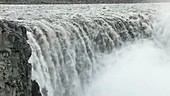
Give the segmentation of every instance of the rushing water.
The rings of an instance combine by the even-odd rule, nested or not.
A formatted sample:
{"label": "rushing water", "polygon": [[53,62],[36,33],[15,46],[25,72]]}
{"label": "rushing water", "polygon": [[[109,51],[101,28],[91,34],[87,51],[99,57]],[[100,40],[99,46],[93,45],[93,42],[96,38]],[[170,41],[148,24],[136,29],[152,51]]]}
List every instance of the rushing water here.
{"label": "rushing water", "polygon": [[167,6],[161,11],[161,15],[156,16],[157,20],[155,18],[155,21],[153,29],[153,35],[152,39],[137,40],[136,42],[120,49],[115,52],[111,53],[110,55],[106,55],[103,59],[103,61],[107,66],[98,74],[97,78],[94,79],[92,84],[89,87],[86,96],[169,96],[170,94],[170,81],[170,75],[169,77],[170,69],[170,44],[169,40],[170,34],[169,27],[170,29],[170,16],[168,12],[168,8]]}
{"label": "rushing water", "polygon": [[170,79],[169,75],[170,71],[170,55],[164,47],[161,47],[157,45],[154,41],[150,40],[144,40],[136,42],[136,43],[123,48],[117,52],[116,51],[116,55],[113,53],[105,58],[103,62],[104,62],[109,66],[105,68],[104,69],[100,74],[97,79],[93,81],[92,85],[89,87],[88,94],[87,96],[169,96],[170,94],[170,87],[169,89],[170,83]]}
{"label": "rushing water", "polygon": [[167,13],[168,9],[162,11],[163,15],[155,16],[157,12],[155,6],[160,6],[155,4],[129,4],[125,5],[121,4],[116,5],[111,5],[37,5],[39,6],[31,5],[20,5],[16,6],[12,5],[6,5],[0,6],[1,18],[18,21],[18,22],[23,24],[27,27],[28,31],[29,42],[33,50],[33,54],[29,62],[31,62],[33,67],[32,72],[32,79],[37,80],[40,86],[43,96],[169,96],[170,94],[170,77],[168,76],[170,72],[170,52],[168,52],[170,48],[170,43],[169,39],[170,35],[169,31],[170,17]]}
{"label": "rushing water", "polygon": [[56,19],[56,17],[51,18],[37,19],[39,20],[34,19],[30,21],[24,22],[24,23],[28,30],[29,42],[33,50],[33,53],[30,61],[33,65],[32,78],[38,81],[40,85],[43,96],[82,96],[86,95],[90,84],[94,81],[93,80],[102,68],[102,67],[108,65],[102,62],[104,54],[108,54],[130,43],[142,38],[147,38],[151,37],[152,27],[151,23],[152,23],[151,13],[145,12],[139,13],[141,12],[135,12],[128,14],[124,14],[124,15],[116,13],[111,15],[110,12],[104,11],[105,13],[104,15],[100,14],[101,15],[91,15],[91,16],[78,13],[69,15],[65,17],[61,16],[61,18]]}

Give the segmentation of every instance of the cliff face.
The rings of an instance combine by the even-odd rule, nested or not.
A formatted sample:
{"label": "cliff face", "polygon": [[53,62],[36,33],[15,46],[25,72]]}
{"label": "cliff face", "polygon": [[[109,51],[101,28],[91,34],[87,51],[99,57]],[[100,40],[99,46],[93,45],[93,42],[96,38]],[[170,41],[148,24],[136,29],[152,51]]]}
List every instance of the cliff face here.
{"label": "cliff face", "polygon": [[[0,21],[0,96],[40,96],[39,89],[38,84],[34,81],[31,80],[31,65],[32,64],[28,63],[28,60],[31,55],[31,48],[29,44],[27,42],[26,28],[23,26],[11,21],[1,20]],[[31,93],[33,93],[32,90],[33,88],[37,88],[38,90],[37,92],[34,92],[34,95]]]}

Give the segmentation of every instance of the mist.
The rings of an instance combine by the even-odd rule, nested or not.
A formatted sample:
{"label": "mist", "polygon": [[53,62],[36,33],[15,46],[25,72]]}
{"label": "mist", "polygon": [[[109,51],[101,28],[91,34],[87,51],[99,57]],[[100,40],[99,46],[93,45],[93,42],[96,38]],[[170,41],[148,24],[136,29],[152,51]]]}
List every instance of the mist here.
{"label": "mist", "polygon": [[143,41],[139,41],[134,44],[130,45],[127,47],[122,49],[118,52],[114,53],[111,55],[106,56],[103,61],[109,65],[97,76],[99,76],[93,83],[88,91],[88,92],[87,96],[169,96],[170,94],[170,90],[169,92],[170,86],[170,75],[169,77],[170,69],[170,54],[167,54],[165,50],[157,45],[153,41],[149,40],[141,40]]}
{"label": "mist", "polygon": [[162,9],[157,17],[155,17],[155,22],[153,25],[153,34],[152,38],[148,39],[139,40],[134,43],[130,44],[128,44],[128,46],[122,48],[111,54],[104,57],[102,61],[107,65],[103,69],[94,80],[92,84],[88,87],[87,94],[86,96],[170,96],[170,75],[169,77],[170,69],[170,54],[169,50],[170,48],[169,35],[170,37],[169,30],[169,25],[170,21],[169,18],[170,16],[168,12],[168,6],[160,8]]}

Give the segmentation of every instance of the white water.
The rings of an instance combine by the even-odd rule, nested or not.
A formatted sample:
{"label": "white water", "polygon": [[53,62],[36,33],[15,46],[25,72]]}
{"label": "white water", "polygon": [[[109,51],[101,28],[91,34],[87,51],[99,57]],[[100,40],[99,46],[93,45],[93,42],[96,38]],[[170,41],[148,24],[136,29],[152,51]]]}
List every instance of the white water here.
{"label": "white water", "polygon": [[[149,34],[151,32],[149,24],[146,20],[137,19],[137,23],[132,21],[137,27],[137,32],[133,31],[137,35],[136,39],[131,40],[138,40],[132,44],[125,46],[118,50],[112,49],[116,51],[104,57],[103,59],[99,60],[101,53],[106,54],[110,52],[109,50],[117,47],[115,40],[121,43],[129,39],[130,40],[131,38],[128,32],[127,37],[128,39],[122,40],[121,41],[120,37],[125,36],[127,31],[125,25],[114,28],[110,27],[110,20],[113,21],[111,26],[115,26],[118,22],[112,18],[108,21],[104,18],[115,17],[109,13],[107,17],[108,10],[106,11],[101,11],[106,15],[98,15],[100,16],[93,15],[89,17],[83,14],[74,14],[66,15],[66,17],[59,19],[55,17],[48,19],[47,18],[31,22],[32,26],[28,26],[30,29],[29,36],[31,45],[33,49],[33,53],[32,57],[30,61],[33,65],[33,74],[32,78],[38,81],[40,85],[43,96],[47,96],[45,94],[49,96],[84,96],[84,94],[80,95],[82,91],[87,96],[169,96],[170,94],[169,90],[170,82],[169,84],[170,79],[168,75],[170,72],[170,67],[168,64],[170,63],[168,49],[167,36],[164,34],[168,34],[168,30],[164,30],[169,23],[166,19],[154,25],[154,30],[155,34],[152,39],[147,40],[141,40],[144,34]],[[98,75],[95,79],[91,79],[94,75],[95,71],[97,71],[98,65],[100,68],[102,64],[106,66]],[[149,29],[144,31],[143,35],[141,31],[140,21],[144,23],[145,27]],[[43,88],[47,90],[47,94],[43,92]],[[110,32],[114,37],[110,39]],[[125,33],[123,35],[119,34],[119,32]],[[100,51],[96,50],[99,46]],[[93,9],[93,6],[88,7]],[[88,87],[85,86],[90,83]],[[135,29],[135,26],[131,27]],[[125,13],[125,18],[127,15]]]}
{"label": "white water", "polygon": [[107,56],[107,57],[104,62],[110,65],[110,66],[104,69],[104,70],[94,82],[89,90],[89,92],[87,96],[169,96],[170,94],[170,75],[169,77],[170,69],[170,54],[167,54],[165,50],[161,48],[154,44],[154,42],[149,40],[145,40],[136,43],[120,50],[115,56],[114,54]]}
{"label": "white water", "polygon": [[[152,31],[149,20],[150,15],[144,14],[148,11],[134,13],[130,12],[121,16],[114,14],[119,14],[111,8],[108,9],[112,12],[111,13],[107,10],[101,10],[101,12],[93,13],[95,15],[90,15],[81,13],[82,10],[88,9],[92,9],[96,8],[101,9],[100,7],[91,5],[87,6],[87,5],[82,9],[80,8],[84,6],[76,6],[81,9],[74,9],[80,11],[73,14],[71,12],[65,16],[60,14],[60,18],[57,18],[53,15],[58,13],[53,10],[54,14],[48,14],[50,18],[45,18],[43,12],[41,14],[43,19],[38,20],[29,15],[27,15],[31,17],[31,21],[27,20],[25,24],[29,30],[28,32],[29,42],[33,50],[33,53],[29,61],[33,64],[32,75],[32,79],[37,80],[40,86],[43,96],[82,96],[79,94],[83,93],[86,88],[86,85],[92,82],[92,79],[100,68],[104,62],[100,62],[99,60],[103,55],[111,52],[117,48],[121,46],[126,42],[130,42],[136,40],[140,38],[145,38],[149,37]],[[45,8],[49,6],[40,6],[39,11],[42,7]],[[35,6],[31,7],[27,9],[35,9]],[[123,9],[122,5],[116,5]],[[115,5],[110,5],[110,7],[115,7]],[[52,9],[48,9],[46,11],[48,12]],[[93,12],[93,10],[89,10],[88,12]],[[102,12],[104,14],[98,14]],[[130,7],[129,5],[125,7]],[[134,18],[129,18],[132,16]],[[59,7],[63,8],[62,6]]]}
{"label": "white water", "polygon": [[150,39],[144,40],[140,40],[132,44],[125,47],[118,51],[106,56],[105,57],[103,61],[107,66],[98,74],[98,76],[89,87],[87,91],[87,95],[85,96],[170,96],[170,51],[169,53],[170,47],[170,26],[170,15],[166,14],[169,12],[164,10],[162,14],[158,17],[158,21],[155,22],[154,27],[154,35],[152,40]]}
{"label": "white water", "polygon": [[[154,35],[152,40],[140,40],[148,36],[149,36],[152,31],[150,25],[150,14],[153,14],[157,8],[155,10],[155,6],[160,6],[155,4],[117,4],[99,5],[16,5],[1,5],[0,10],[1,14],[0,18],[4,18],[8,20],[15,20],[23,24],[27,27],[28,31],[29,42],[33,50],[33,53],[30,62],[33,66],[32,73],[32,79],[36,80],[39,83],[43,96],[85,96],[80,94],[86,89],[85,95],[88,96],[170,96],[169,89],[169,75],[170,71],[169,60],[170,52],[168,52],[170,48],[169,37],[169,27],[170,21],[169,16],[164,14],[167,18],[159,17],[154,26]],[[98,75],[95,79],[91,79],[104,64],[106,66]],[[127,20],[128,24],[122,21],[129,19],[129,16],[133,15],[135,13],[138,19]],[[127,46],[123,45],[125,41],[136,41]],[[135,38],[131,37],[129,30],[131,30]],[[123,46],[125,46],[118,50],[121,44]],[[108,55],[106,55],[114,50],[116,51]],[[146,28],[146,30],[141,30],[141,28]],[[145,19],[143,15],[147,15]],[[162,13],[169,13],[168,9],[167,12]],[[103,59],[100,58],[105,55]],[[139,15],[142,15],[141,19]],[[89,86],[86,87],[87,83]]]}

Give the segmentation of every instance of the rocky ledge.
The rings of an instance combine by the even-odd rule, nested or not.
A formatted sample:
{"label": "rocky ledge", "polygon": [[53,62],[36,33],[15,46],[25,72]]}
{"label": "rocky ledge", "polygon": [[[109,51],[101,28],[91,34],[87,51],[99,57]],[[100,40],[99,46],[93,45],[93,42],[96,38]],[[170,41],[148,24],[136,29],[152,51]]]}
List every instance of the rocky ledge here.
{"label": "rocky ledge", "polygon": [[37,82],[31,80],[31,71],[32,67],[28,60],[30,57],[32,52],[31,49],[30,45],[27,42],[28,39],[26,33],[27,31],[25,27],[15,22],[11,21],[4,20],[0,20],[0,96],[41,96],[39,89],[39,86]]}

